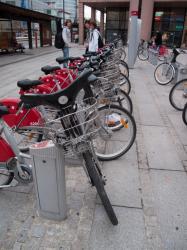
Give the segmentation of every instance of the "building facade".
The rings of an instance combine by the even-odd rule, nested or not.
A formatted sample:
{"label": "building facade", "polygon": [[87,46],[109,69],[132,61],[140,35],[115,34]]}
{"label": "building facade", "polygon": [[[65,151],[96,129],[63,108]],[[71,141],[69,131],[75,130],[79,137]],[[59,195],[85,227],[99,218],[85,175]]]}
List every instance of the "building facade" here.
{"label": "building facade", "polygon": [[[187,47],[187,0],[112,0],[108,1],[104,0],[79,0],[79,30],[80,44],[84,43],[84,5],[90,6],[92,14],[92,19],[95,19],[95,11],[97,10],[101,11],[100,27],[101,31],[105,36],[106,40],[110,41],[119,35],[125,40],[127,40],[129,23],[129,19],[132,11],[138,11],[139,18],[141,18],[142,22],[141,34],[141,38],[148,41],[153,33],[159,31],[163,33],[167,33],[169,38],[167,42],[169,46],[180,46]],[[106,20],[105,31],[104,29],[104,14],[106,14]]]}
{"label": "building facade", "polygon": [[77,22],[77,0],[43,0],[48,6],[48,14],[53,15],[60,17],[65,20],[66,19],[71,19],[72,22],[75,23]]}
{"label": "building facade", "polygon": [[3,2],[9,4],[14,5],[18,7],[23,7],[21,8],[29,9],[43,13],[47,13],[47,5],[44,1],[36,0],[1,0],[0,2]]}
{"label": "building facade", "polygon": [[51,25],[52,21],[55,25],[59,18],[55,16],[48,15],[46,12],[48,7],[46,3],[38,0],[0,0],[0,51],[12,51],[16,47],[18,43],[21,43],[25,46],[23,47],[32,49],[33,47],[52,46],[52,32]]}

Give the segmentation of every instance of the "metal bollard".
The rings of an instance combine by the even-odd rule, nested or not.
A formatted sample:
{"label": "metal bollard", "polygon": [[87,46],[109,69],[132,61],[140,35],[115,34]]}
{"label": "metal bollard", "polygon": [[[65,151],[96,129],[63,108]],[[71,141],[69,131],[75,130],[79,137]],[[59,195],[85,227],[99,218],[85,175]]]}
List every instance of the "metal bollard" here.
{"label": "metal bollard", "polygon": [[37,198],[37,208],[40,215],[46,218],[56,220],[62,220],[66,218],[67,211],[66,202],[66,194],[65,173],[65,169],[64,154],[62,150],[54,145],[52,141],[43,141],[35,144],[30,147],[30,153],[32,157],[33,174],[34,182],[35,189]]}

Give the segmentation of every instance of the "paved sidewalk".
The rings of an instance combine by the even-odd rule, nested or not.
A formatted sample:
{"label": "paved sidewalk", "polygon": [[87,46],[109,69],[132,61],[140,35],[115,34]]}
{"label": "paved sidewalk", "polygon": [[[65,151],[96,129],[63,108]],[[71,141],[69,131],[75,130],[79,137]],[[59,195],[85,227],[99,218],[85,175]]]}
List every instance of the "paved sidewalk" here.
{"label": "paved sidewalk", "polygon": [[[186,174],[187,162],[187,137],[186,128],[182,121],[181,113],[174,110],[169,104],[168,95],[171,86],[160,86],[156,84],[153,77],[154,67],[147,62],[137,62],[134,69],[130,71],[130,78],[132,85],[132,91],[131,95],[134,106],[134,114],[137,124],[137,136],[136,143],[127,154],[117,160],[103,163],[103,170],[107,178],[106,189],[119,220],[119,225],[115,227],[110,223],[94,189],[90,187],[82,167],[66,166],[68,215],[65,221],[59,222],[51,221],[38,217],[35,208],[35,198],[33,185],[12,187],[7,190],[0,190],[0,249],[24,249],[43,250],[47,249],[82,250],[187,250],[187,178]],[[16,86],[16,80],[24,78],[35,78],[41,75],[40,67],[46,64],[56,64],[54,58],[60,55],[58,51],[50,54],[30,59],[26,63],[20,62],[0,68],[1,79],[0,84],[0,96],[18,96],[18,90]],[[85,50],[81,47],[71,49],[74,55],[79,55]]]}
{"label": "paved sidewalk", "polygon": [[[17,52],[15,53],[4,54],[0,54],[0,67],[3,67],[7,65],[19,62],[28,60],[32,58],[39,57],[47,54],[51,54],[57,52],[61,52],[61,50],[57,49],[53,46],[49,46],[51,47],[43,47],[30,49],[26,49],[25,48],[24,53]],[[73,43],[69,46],[71,46],[71,48],[77,48],[78,45]],[[80,46],[81,50],[83,47],[84,46]]]}

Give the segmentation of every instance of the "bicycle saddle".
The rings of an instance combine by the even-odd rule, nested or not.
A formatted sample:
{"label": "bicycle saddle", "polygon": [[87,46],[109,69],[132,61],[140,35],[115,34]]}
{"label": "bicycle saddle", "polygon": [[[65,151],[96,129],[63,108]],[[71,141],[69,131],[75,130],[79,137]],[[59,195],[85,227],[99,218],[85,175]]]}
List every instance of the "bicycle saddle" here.
{"label": "bicycle saddle", "polygon": [[23,79],[25,80],[21,80],[17,82],[17,86],[24,90],[26,90],[30,89],[30,88],[38,85],[43,84],[40,80],[35,80]]}
{"label": "bicycle saddle", "polygon": [[10,114],[9,113],[9,111],[7,107],[5,106],[1,106],[0,104],[0,118],[4,115]]}
{"label": "bicycle saddle", "polygon": [[82,58],[80,57],[70,57],[66,58],[62,57],[58,57],[57,59],[56,57],[56,61],[60,64],[66,63],[66,62],[70,61],[71,62],[76,60],[80,60]]}
{"label": "bicycle saddle", "polygon": [[70,85],[64,89],[60,90],[57,92],[49,94],[27,94],[21,95],[20,99],[25,105],[25,106],[29,105],[30,107],[34,107],[40,105],[51,105],[55,107],[61,107],[74,104],[77,95],[80,90],[87,87],[88,85],[88,79],[91,74],[92,74],[93,70],[91,69],[86,69],[73,81],[71,85]]}
{"label": "bicycle saddle", "polygon": [[42,71],[47,75],[57,70],[62,69],[58,66],[53,66],[47,65],[43,67],[42,66],[41,71]]}

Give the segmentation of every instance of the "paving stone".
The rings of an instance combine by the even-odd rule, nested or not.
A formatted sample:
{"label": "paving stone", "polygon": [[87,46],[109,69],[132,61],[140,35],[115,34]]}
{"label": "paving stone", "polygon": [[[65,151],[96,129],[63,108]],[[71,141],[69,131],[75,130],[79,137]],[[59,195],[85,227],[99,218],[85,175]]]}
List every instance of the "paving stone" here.
{"label": "paving stone", "polygon": [[177,135],[178,135],[180,140],[183,145],[186,145],[187,143],[187,139],[186,126],[182,120],[182,113],[180,117],[177,111],[175,114],[170,114],[169,117],[173,125],[176,129]]}
{"label": "paving stone", "polygon": [[21,250],[23,245],[21,244],[23,243],[16,242],[13,247],[13,250]]}
{"label": "paving stone", "polygon": [[[140,187],[139,179],[138,174],[138,163],[134,164],[133,162],[127,161],[122,160],[124,159],[120,159],[118,160],[104,163],[103,172],[106,175],[107,181],[105,188],[110,200],[113,205],[122,206],[138,207],[141,208],[141,198],[139,189]],[[135,160],[134,163],[136,160],[136,155],[135,158],[134,156]]]}
{"label": "paving stone", "polygon": [[164,243],[165,250],[174,250],[178,249],[183,250],[187,249],[187,219],[186,215],[187,207],[187,178],[186,173],[180,172],[152,170],[151,175],[153,182],[153,188],[155,195],[155,207],[160,227],[162,239]]}
{"label": "paving stone", "polygon": [[21,230],[21,233],[20,231],[17,237],[17,242],[21,243],[25,243],[28,239],[28,230]]}
{"label": "paving stone", "polygon": [[45,233],[46,229],[44,226],[45,225],[33,225],[31,229],[31,233],[32,237],[39,238],[43,237]]}
{"label": "paving stone", "polygon": [[117,226],[113,226],[109,220],[102,206],[97,205],[95,214],[95,218],[93,224],[90,241],[89,250],[118,250],[127,250],[125,249],[134,250],[144,250],[145,244],[145,231],[143,219],[143,214],[142,210],[138,209],[133,209],[114,207],[114,209],[117,215],[119,223]]}
{"label": "paving stone", "polygon": [[22,245],[22,250],[39,250],[41,242],[41,239],[39,238],[32,238],[26,242],[28,243],[26,244],[23,246]]}
{"label": "paving stone", "polygon": [[149,168],[164,169],[179,170],[183,171],[184,169],[175,149],[173,146],[172,140],[170,138],[167,128],[148,126],[143,126],[143,131],[146,147],[148,158],[149,164]]}

